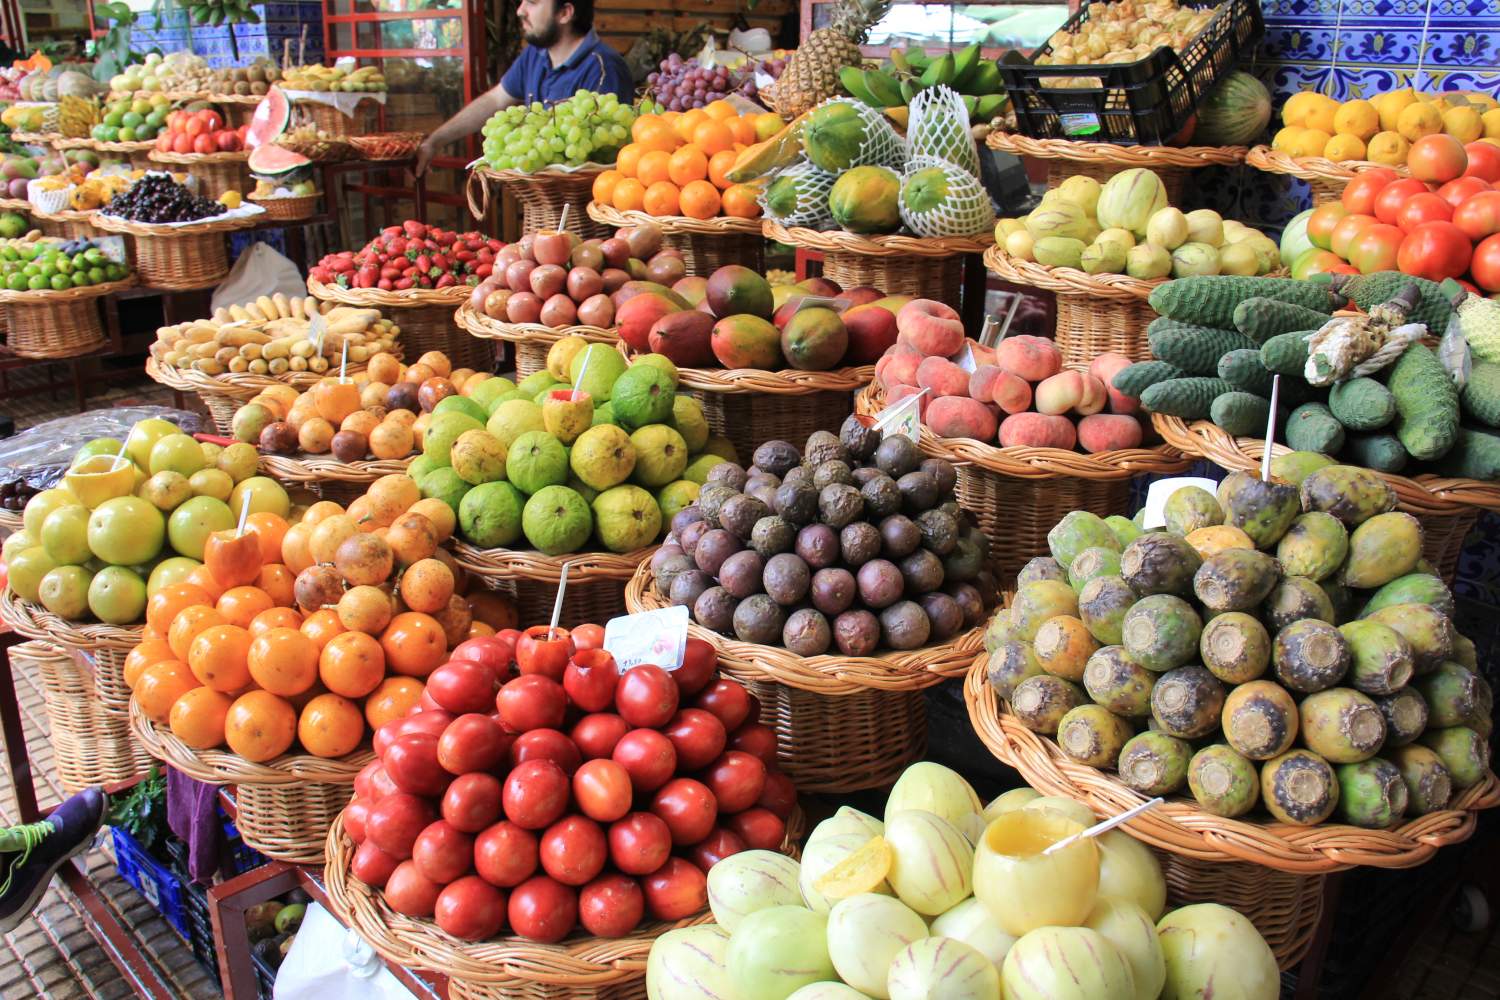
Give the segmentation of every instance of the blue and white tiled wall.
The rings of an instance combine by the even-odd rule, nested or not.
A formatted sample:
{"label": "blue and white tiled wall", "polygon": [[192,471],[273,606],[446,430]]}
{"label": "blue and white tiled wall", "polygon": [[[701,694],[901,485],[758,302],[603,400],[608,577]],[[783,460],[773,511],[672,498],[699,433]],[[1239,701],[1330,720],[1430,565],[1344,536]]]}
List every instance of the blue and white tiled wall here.
{"label": "blue and white tiled wall", "polygon": [[307,26],[306,62],[322,61],[324,53],[322,0],[285,0],[256,7],[263,20],[258,24],[239,24],[232,27],[240,59],[236,61],[230,45],[230,26],[211,27],[190,25],[187,11],[175,5],[158,19],[149,12],[142,13],[133,32],[133,46],[142,51],[158,46],[164,53],[189,49],[204,58],[213,69],[247,64],[262,56],[270,56],[280,60],[287,40],[291,41],[294,60],[301,41],[303,26]]}

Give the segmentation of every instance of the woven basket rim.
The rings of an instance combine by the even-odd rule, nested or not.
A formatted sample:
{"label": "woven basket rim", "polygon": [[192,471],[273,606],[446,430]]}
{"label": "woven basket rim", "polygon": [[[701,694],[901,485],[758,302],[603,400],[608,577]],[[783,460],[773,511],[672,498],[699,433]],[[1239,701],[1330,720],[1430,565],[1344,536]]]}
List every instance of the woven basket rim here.
{"label": "woven basket rim", "polygon": [[828,252],[890,257],[920,256],[943,258],[969,253],[982,253],[994,243],[992,232],[976,238],[951,237],[927,238],[899,234],[866,236],[842,231],[821,231],[803,227],[787,227],[769,218],[762,219],[764,236],[774,241],[802,248]]}
{"label": "woven basket rim", "polygon": [[482,178],[490,178],[503,183],[536,183],[540,184],[575,181],[587,179],[592,183],[593,179],[606,170],[615,168],[613,164],[589,164],[577,170],[565,171],[549,167],[537,172],[529,173],[512,169],[501,170],[482,165],[475,166],[471,173]]}
{"label": "woven basket rim", "polygon": [[129,711],[131,729],[136,739],[149,755],[200,781],[215,784],[275,785],[312,784],[352,784],[360,770],[376,757],[367,744],[344,758],[323,758],[303,753],[287,754],[265,763],[253,763],[227,750],[195,750],[176,737],[168,728],[157,725],[148,718],[132,696]]}
{"label": "woven basket rim", "polygon": [[322,191],[316,191],[310,195],[303,195],[267,196],[258,197],[247,195],[244,199],[254,203],[264,205],[272,203],[286,205],[301,202],[311,204],[322,195]]}
{"label": "woven basket rim", "polygon": [[[1187,799],[1176,798],[1123,824],[1133,836],[1163,850],[1205,861],[1246,862],[1285,872],[1310,875],[1339,871],[1358,866],[1398,868],[1424,863],[1438,848],[1466,840],[1474,832],[1477,810],[1500,806],[1500,782],[1490,770],[1483,781],[1459,793],[1453,808],[1413,818],[1392,830],[1374,830],[1334,823],[1304,826],[1223,818],[1206,812]],[[1149,798],[1128,787],[1115,775],[1069,759],[1053,740],[1029,731],[1001,702],[986,681],[987,653],[979,653],[965,679],[964,696],[974,732],[996,758],[1019,771],[1029,784],[1047,794],[1063,795],[1081,801],[1102,817],[1117,815]]]}
{"label": "woven basket rim", "polygon": [[127,142],[98,140],[87,137],[55,138],[51,143],[55,149],[61,150],[66,149],[85,148],[103,152],[113,152],[134,153],[148,151],[155,148],[154,140],[136,140]]}
{"label": "woven basket rim", "polygon": [[0,509],[0,527],[9,531],[18,531],[22,529],[24,525],[23,517],[21,512],[7,509]]}
{"label": "woven basket rim", "polygon": [[1121,274],[1091,275],[1079,269],[1063,267],[1051,267],[1013,257],[997,245],[985,251],[983,258],[986,268],[1003,280],[1024,286],[1041,288],[1057,293],[1092,299],[1106,299],[1133,303],[1148,300],[1153,289],[1170,279],[1139,279]]}
{"label": "woven basket rim", "polygon": [[33,206],[28,210],[33,219],[45,221],[89,223],[93,214],[92,210],[83,210],[65,209],[59,212],[47,212]]}
{"label": "woven basket rim", "polygon": [[538,324],[504,322],[490,318],[472,307],[467,300],[455,312],[455,323],[475,337],[518,343],[553,343],[565,337],[575,335],[583,337],[591,342],[613,345],[619,341],[616,330],[586,325],[575,325],[563,327],[549,327]]}
{"label": "woven basket rim", "polygon": [[620,210],[591,199],[587,207],[587,213],[592,220],[607,225],[621,227],[654,224],[666,235],[685,234],[708,236],[736,235],[762,237],[761,217],[749,218],[719,216],[703,219],[685,216],[655,216],[639,210]]}
{"label": "woven basket rim", "polygon": [[679,385],[700,391],[733,394],[796,396],[828,391],[853,392],[868,384],[874,373],[874,365],[863,365],[820,371],[785,370],[678,368]]}
{"label": "woven basket rim", "polygon": [[333,481],[361,484],[370,483],[387,475],[399,475],[405,472],[418,453],[414,453],[406,458],[390,460],[372,459],[347,463],[327,455],[298,454],[289,456],[262,453],[259,460],[260,467],[273,478],[300,483],[311,483]]}
{"label": "woven basket rim", "polygon": [[139,90],[134,92],[110,91],[110,95],[129,96],[133,99],[150,99],[156,97],[161,97],[171,102],[201,100],[209,99],[209,92],[200,90],[166,91],[151,91]]}
{"label": "woven basket rim", "polygon": [[1410,170],[1404,165],[1386,165],[1364,160],[1350,161],[1335,161],[1320,157],[1294,157],[1263,144],[1252,147],[1245,158],[1247,164],[1264,172],[1288,175],[1305,180],[1344,182],[1352,180],[1364,172],[1376,169],[1390,169],[1400,177],[1410,177]]}
{"label": "woven basket rim", "polygon": [[7,289],[0,289],[0,304],[30,305],[41,306],[103,297],[137,284],[135,276],[131,275],[122,280],[72,288],[64,290],[37,290],[15,291]]}
{"label": "woven basket rim", "polygon": [[649,559],[658,546],[653,545],[625,554],[595,551],[577,552],[554,556],[549,556],[534,550],[519,550],[503,548],[482,549],[454,537],[452,541],[452,551],[456,562],[467,571],[480,577],[507,580],[521,579],[554,584],[560,580],[563,566],[570,566],[568,579],[570,584],[612,581],[624,583],[635,573],[638,566]]}
{"label": "woven basket rim", "polygon": [[[1427,474],[1411,477],[1376,471],[1377,475],[1394,489],[1404,508],[1434,515],[1450,514],[1461,507],[1473,507],[1500,512],[1500,483]],[[1164,440],[1185,454],[1197,458],[1205,458],[1231,471],[1255,471],[1259,469],[1264,448],[1264,439],[1246,437],[1235,438],[1210,421],[1200,420],[1189,424],[1180,418],[1161,414],[1152,414],[1153,425]],[[1272,444],[1273,457],[1288,453],[1293,449],[1281,444]]]}
{"label": "woven basket rim", "polygon": [[[1056,448],[1026,447],[1001,447],[974,439],[938,437],[923,423],[919,445],[925,454],[946,460],[956,465],[977,467],[996,474],[1025,479],[1074,478],[1101,481],[1128,479],[1140,474],[1181,472],[1191,464],[1190,460],[1169,443],[1151,447],[1088,453]],[[855,396],[856,413],[873,416],[880,412],[879,402],[884,393],[873,383]]]}
{"label": "woven basket rim", "polygon": [[202,164],[216,164],[248,162],[249,151],[238,151],[182,154],[173,152],[169,153],[152,148],[148,158],[154,162],[189,165]]}
{"label": "woven basket rim", "polygon": [[172,238],[186,238],[231,232],[254,227],[261,221],[259,214],[185,224],[159,224],[141,223],[109,216],[101,212],[94,212],[90,219],[90,224],[105,231],[141,237]]}
{"label": "woven basket rim", "polygon": [[29,213],[33,210],[29,201],[25,199],[0,198],[0,210],[25,212]]}
{"label": "woven basket rim", "polygon": [[[975,652],[982,648],[983,626],[976,627],[951,640],[908,652],[890,652],[877,656],[854,657],[832,654],[803,657],[781,648],[730,639],[690,621],[687,633],[715,645],[721,659],[734,672],[760,675],[789,686],[819,694],[835,696],[862,693],[872,689],[886,691],[917,691],[940,683],[947,678],[961,676],[969,669]],[[660,609],[670,606],[655,593],[653,573],[649,561],[643,562],[625,588],[626,607],[630,613]]]}
{"label": "woven basket rim", "polygon": [[17,632],[29,638],[62,643],[86,651],[101,649],[132,649],[141,641],[144,625],[118,626],[95,622],[88,623],[72,622],[54,614],[39,604],[23,600],[7,585],[0,595],[0,617]]}
{"label": "woven basket rim", "polygon": [[415,288],[402,290],[360,289],[344,288],[334,284],[326,284],[309,275],[306,282],[309,293],[318,299],[335,301],[345,305],[372,308],[412,308],[446,306],[454,307],[467,300],[474,288],[466,285],[456,285],[441,289],[425,289]]}
{"label": "woven basket rim", "polygon": [[212,103],[227,104],[258,105],[267,95],[253,95],[225,94],[209,92],[205,99]]}
{"label": "woven basket rim", "polygon": [[1233,166],[1244,162],[1249,151],[1247,146],[1130,146],[1070,139],[1037,139],[1023,135],[995,130],[986,137],[987,148],[1036,158],[1125,167],[1171,167],[1191,169],[1213,166]]}
{"label": "woven basket rim", "polygon": [[[165,364],[148,355],[145,367],[148,377],[171,388],[203,394],[228,395],[248,401],[264,389],[274,385],[287,385],[303,390],[317,383],[324,376],[311,372],[287,372],[279,376],[261,375],[247,372],[210,375]],[[365,370],[366,366],[362,363],[347,370],[352,375]]]}
{"label": "woven basket rim", "polygon": [[33,145],[47,145],[64,138],[60,132],[31,133],[27,132],[14,132],[11,136],[12,140],[18,143]]}

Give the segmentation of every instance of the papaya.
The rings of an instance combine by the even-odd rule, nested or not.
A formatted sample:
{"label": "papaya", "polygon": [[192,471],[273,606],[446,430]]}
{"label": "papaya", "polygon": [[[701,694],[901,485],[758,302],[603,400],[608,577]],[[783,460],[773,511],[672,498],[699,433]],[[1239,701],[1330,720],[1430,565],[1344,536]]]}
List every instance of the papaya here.
{"label": "papaya", "polygon": [[849,232],[871,234],[894,232],[901,224],[899,205],[900,179],[894,171],[878,166],[860,166],[846,172],[835,182],[829,195],[829,208],[835,222]]}

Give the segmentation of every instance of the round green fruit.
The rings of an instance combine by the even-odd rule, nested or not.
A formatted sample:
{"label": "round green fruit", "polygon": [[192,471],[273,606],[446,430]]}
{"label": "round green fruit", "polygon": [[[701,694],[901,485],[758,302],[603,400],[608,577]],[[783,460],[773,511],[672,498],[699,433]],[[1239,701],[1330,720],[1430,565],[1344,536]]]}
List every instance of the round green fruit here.
{"label": "round green fruit", "polygon": [[190,499],[173,511],[167,522],[167,536],[173,549],[179,554],[197,560],[202,560],[206,539],[212,532],[234,528],[237,522],[234,514],[226,503],[213,498],[200,496]]}
{"label": "round green fruit", "polygon": [[623,485],[601,492],[592,505],[597,536],[606,549],[619,553],[635,551],[653,543],[661,532],[662,512],[655,499],[648,491],[635,486]]}
{"label": "round green fruit", "polygon": [[568,452],[556,438],[543,431],[530,431],[518,437],[508,450],[505,465],[508,480],[524,493],[531,495],[548,486],[560,486],[566,481],[569,465]]}
{"label": "round green fruit", "polygon": [[290,499],[282,486],[272,478],[261,476],[253,476],[237,484],[231,493],[228,504],[237,517],[248,495],[251,513],[269,512],[285,518],[290,510]]}
{"label": "round green fruit", "polygon": [[158,418],[148,418],[136,423],[132,428],[126,442],[127,454],[136,465],[144,469],[148,467],[151,453],[156,442],[164,436],[181,433],[178,427],[168,421]]}
{"label": "round green fruit", "polygon": [[[151,503],[160,510],[170,512],[195,493],[188,477],[177,471],[164,470],[153,475],[138,488],[137,495]],[[200,475],[206,470],[199,470],[194,476]]]}
{"label": "round green fruit", "polygon": [[243,442],[237,442],[224,448],[219,454],[214,463],[217,469],[228,474],[235,484],[255,475],[258,467],[259,454],[254,445]]}
{"label": "round green fruit", "polygon": [[150,571],[146,584],[146,591],[148,599],[163,587],[184,581],[191,572],[202,564],[199,560],[185,556],[171,556],[157,563]]}
{"label": "round green fruit", "polygon": [[461,478],[457,472],[450,467],[444,466],[433,470],[422,476],[418,482],[419,490],[424,498],[436,498],[441,500],[457,514],[462,500],[473,486]]}
{"label": "round green fruit", "polygon": [[669,523],[675,514],[696,502],[701,489],[700,483],[686,479],[682,479],[669,484],[657,492],[657,500],[663,521]]}
{"label": "round green fruit", "polygon": [[123,441],[113,438],[98,438],[88,442],[80,448],[73,458],[72,464],[75,465],[87,458],[97,455],[115,456],[119,454],[123,445]]}
{"label": "round green fruit", "polygon": [[546,555],[556,555],[576,551],[586,542],[593,528],[593,521],[589,506],[577,492],[560,485],[550,485],[538,490],[525,504],[522,517],[523,532],[532,546]]}
{"label": "round green fruit", "polygon": [[220,469],[201,469],[188,479],[191,495],[208,496],[227,502],[235,486],[235,481],[231,474]]}
{"label": "round green fruit", "polygon": [[81,505],[69,505],[55,510],[44,520],[40,535],[41,545],[56,565],[81,565],[93,555],[88,542],[88,526],[91,512]]}
{"label": "round green fruit", "polygon": [[58,566],[42,578],[38,591],[38,599],[47,610],[67,620],[80,620],[88,610],[88,594],[92,576],[83,566]]}
{"label": "round green fruit", "polygon": [[508,547],[521,536],[523,511],[526,501],[524,495],[508,482],[498,481],[475,486],[464,494],[458,506],[458,525],[461,536],[471,544],[481,548]]}
{"label": "round green fruit", "polygon": [[95,617],[108,624],[123,625],[131,624],[141,620],[148,597],[146,584],[136,572],[124,566],[109,566],[97,573],[90,583],[87,593],[88,607]]}
{"label": "round green fruit", "polygon": [[495,437],[502,447],[508,450],[515,441],[525,433],[544,430],[544,421],[541,406],[529,399],[512,399],[499,404],[489,418],[485,426],[489,433]]}
{"label": "round green fruit", "polygon": [[161,552],[166,530],[163,514],[155,507],[139,497],[127,496],[108,500],[94,510],[88,520],[87,529],[88,544],[93,553],[107,563],[117,565],[133,565],[149,562]]}
{"label": "round green fruit", "polygon": [[648,488],[659,488],[681,477],[687,466],[688,452],[685,441],[677,431],[663,424],[652,424],[636,431],[629,437],[636,452],[636,461],[632,476],[633,481]]}
{"label": "round green fruit", "polygon": [[[613,347],[605,344],[592,343],[575,354],[569,365],[569,380],[577,389],[589,394],[597,404],[611,400],[613,388],[617,380],[627,368],[627,363],[623,355]],[[585,381],[580,383],[580,373]]]}
{"label": "round green fruit", "polygon": [[36,545],[22,551],[7,559],[9,585],[16,595],[25,600],[33,602],[38,600],[40,583],[47,573],[57,567],[57,563],[48,556],[42,545]]}
{"label": "round green fruit", "polygon": [[56,487],[39,492],[28,501],[23,512],[23,523],[26,530],[34,537],[40,540],[41,527],[47,516],[59,507],[80,504],[79,499],[68,489]]}

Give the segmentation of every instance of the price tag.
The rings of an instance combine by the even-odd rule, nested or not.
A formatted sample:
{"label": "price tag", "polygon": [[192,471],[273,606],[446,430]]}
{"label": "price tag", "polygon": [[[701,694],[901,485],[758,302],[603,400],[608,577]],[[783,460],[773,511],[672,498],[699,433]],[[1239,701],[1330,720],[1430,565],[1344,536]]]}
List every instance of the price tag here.
{"label": "price tag", "polygon": [[962,349],[950,359],[968,374],[973,374],[977,367],[972,348],[972,342],[966,341]]}
{"label": "price tag", "polygon": [[103,235],[91,237],[92,241],[100,250],[110,262],[120,264],[126,263],[126,249],[124,235]]}
{"label": "price tag", "polygon": [[614,618],[606,623],[603,648],[613,656],[620,672],[645,664],[654,664],[668,671],[676,670],[683,662],[689,615],[687,606],[675,606]]}
{"label": "price tag", "polygon": [[1097,134],[1101,129],[1101,123],[1098,115],[1090,113],[1059,114],[1059,123],[1065,136],[1074,137]]}
{"label": "price tag", "polygon": [[897,433],[905,436],[915,443],[920,442],[921,414],[920,400],[930,391],[924,388],[914,395],[906,397],[892,407],[886,408],[877,420],[875,427],[886,433]]}
{"label": "price tag", "polygon": [[849,300],[840,298],[813,296],[804,296],[798,300],[794,313],[810,308],[827,308],[839,313],[849,308]]}
{"label": "price tag", "polygon": [[1149,488],[1143,514],[1143,528],[1150,529],[1161,527],[1165,525],[1164,507],[1169,497],[1179,489],[1188,486],[1199,486],[1212,494],[1216,493],[1218,484],[1213,480],[1201,477],[1174,477],[1153,482]]}

